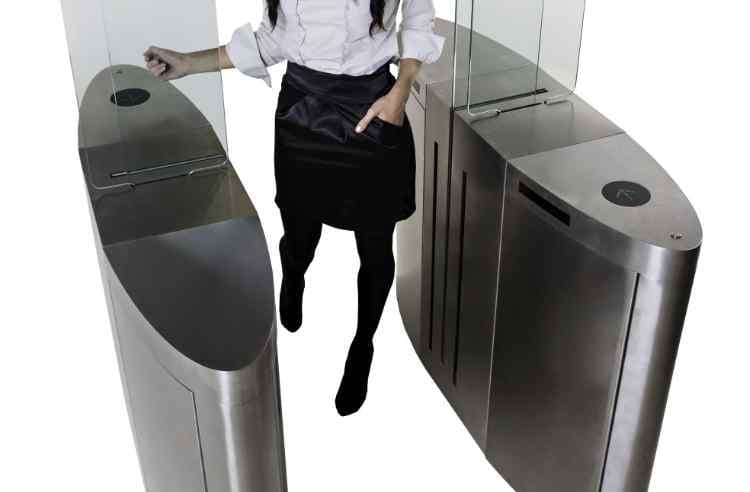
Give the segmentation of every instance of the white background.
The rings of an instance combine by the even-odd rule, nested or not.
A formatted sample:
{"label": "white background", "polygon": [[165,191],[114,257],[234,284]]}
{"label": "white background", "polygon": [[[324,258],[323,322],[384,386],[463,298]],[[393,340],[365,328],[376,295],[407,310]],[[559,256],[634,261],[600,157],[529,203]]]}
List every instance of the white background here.
{"label": "white background", "polygon": [[[119,379],[77,152],[77,110],[59,4],[49,0],[12,2],[0,16],[2,48],[2,186],[0,196],[3,221],[0,261],[0,447],[3,491],[139,492],[142,486]],[[748,10],[741,1],[690,2],[673,0],[589,0],[578,93],[625,130],[656,157],[690,197],[704,225],[705,241],[677,364],[652,481],[651,491],[747,491],[748,452],[748,349],[750,342],[748,267],[750,193],[747,86]],[[280,332],[279,345],[290,491],[508,491],[423,370],[406,337],[392,291],[378,335],[369,399],[360,414],[341,420],[332,403],[356,317],[355,282],[358,264],[352,234],[327,228],[308,276],[304,326],[297,335]],[[282,68],[273,69],[275,89],[233,72],[224,77],[231,158],[262,216],[277,274],[280,222],[273,200],[271,119]],[[260,0],[219,0],[220,31],[225,42],[236,25],[260,18]]]}

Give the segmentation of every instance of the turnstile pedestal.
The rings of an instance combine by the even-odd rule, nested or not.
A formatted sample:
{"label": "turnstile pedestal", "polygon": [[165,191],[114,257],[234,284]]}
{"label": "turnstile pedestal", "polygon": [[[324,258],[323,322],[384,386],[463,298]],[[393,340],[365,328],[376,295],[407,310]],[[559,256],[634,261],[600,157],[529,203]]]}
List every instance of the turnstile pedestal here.
{"label": "turnstile pedestal", "polygon": [[[533,94],[493,104],[510,110],[497,116],[473,117],[465,107],[452,107],[455,92],[465,90],[443,62],[443,70],[427,71],[419,81],[407,110],[411,122],[424,121],[425,126],[413,131],[424,142],[417,189],[423,199],[421,210],[398,228],[398,299],[406,329],[425,367],[492,464],[517,491],[640,492],[647,491],[670,382],[702,238],[701,226],[686,197],[658,164],[624,132],[574,94],[555,104],[539,104]],[[450,39],[453,25],[439,21],[438,26]]]}
{"label": "turnstile pedestal", "polygon": [[[173,85],[159,81],[142,68],[116,65],[100,73],[91,83],[81,104],[81,160],[88,189],[99,258],[124,390],[145,487],[148,492],[286,492],[286,477],[276,347],[276,325],[272,270],[262,227],[254,208],[208,121],[191,134],[165,132],[163,121],[184,122],[184,118],[200,122],[201,114]],[[115,101],[110,101],[113,71],[120,82],[152,95],[128,108],[127,118],[108,119]],[[176,155],[202,146],[209,157],[166,166],[139,167],[121,172],[123,163],[133,167],[132,156]],[[111,143],[109,136],[122,132],[150,136],[148,146],[141,139]]]}

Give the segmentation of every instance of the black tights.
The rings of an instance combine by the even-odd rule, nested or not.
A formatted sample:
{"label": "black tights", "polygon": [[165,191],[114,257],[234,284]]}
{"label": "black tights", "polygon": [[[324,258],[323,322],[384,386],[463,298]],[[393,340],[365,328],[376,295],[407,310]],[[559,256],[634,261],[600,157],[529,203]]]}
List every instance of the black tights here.
{"label": "black tights", "polygon": [[[360,267],[358,275],[358,318],[355,341],[368,342],[372,340],[380,320],[384,306],[394,279],[395,265],[392,250],[392,241],[395,224],[391,224],[375,229],[355,230],[356,245],[360,260]],[[284,234],[280,242],[280,250],[283,275],[289,280],[301,279],[311,263],[321,235],[322,224],[315,220],[283,210],[281,214],[284,228]]]}

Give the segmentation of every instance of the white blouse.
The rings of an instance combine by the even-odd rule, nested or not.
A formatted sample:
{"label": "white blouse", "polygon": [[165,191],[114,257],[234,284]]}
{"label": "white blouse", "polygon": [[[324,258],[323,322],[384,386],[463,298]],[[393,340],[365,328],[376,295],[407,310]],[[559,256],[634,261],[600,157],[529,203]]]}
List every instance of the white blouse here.
{"label": "white blouse", "polygon": [[[376,27],[370,36],[371,17],[369,0],[281,0],[276,28],[271,27],[266,1],[262,0],[266,5],[264,16],[259,28],[255,32],[249,23],[237,29],[227,47],[227,53],[234,66],[244,74],[265,80],[270,88],[271,82],[267,67],[286,60],[320,71],[337,74],[358,75],[368,74],[389,61],[411,58],[427,63],[436,62],[442,51],[444,38],[433,33],[435,11],[432,0],[385,0],[384,21],[385,31]],[[402,5],[403,20],[398,31],[395,24],[400,1]]]}

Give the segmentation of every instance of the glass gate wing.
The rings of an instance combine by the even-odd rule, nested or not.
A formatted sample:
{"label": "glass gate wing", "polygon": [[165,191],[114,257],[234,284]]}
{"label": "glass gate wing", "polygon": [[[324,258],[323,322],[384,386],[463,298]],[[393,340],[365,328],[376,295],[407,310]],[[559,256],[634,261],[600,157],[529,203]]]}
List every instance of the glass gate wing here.
{"label": "glass gate wing", "polygon": [[151,44],[187,53],[219,46],[215,6],[213,1],[187,2],[176,0],[147,1],[143,0],[62,0],[67,35],[70,46],[71,60],[81,115],[80,140],[85,154],[87,179],[92,186],[105,190],[182,175],[198,169],[223,165],[226,160],[227,145],[221,74],[217,72],[195,75],[171,82],[161,81],[145,69],[144,53]]}
{"label": "glass gate wing", "polygon": [[585,4],[585,0],[457,0],[455,13],[457,29],[455,39],[454,108],[466,108],[471,115],[490,115],[522,107],[563,99],[575,90]]}

